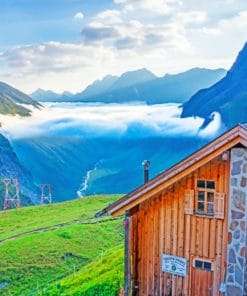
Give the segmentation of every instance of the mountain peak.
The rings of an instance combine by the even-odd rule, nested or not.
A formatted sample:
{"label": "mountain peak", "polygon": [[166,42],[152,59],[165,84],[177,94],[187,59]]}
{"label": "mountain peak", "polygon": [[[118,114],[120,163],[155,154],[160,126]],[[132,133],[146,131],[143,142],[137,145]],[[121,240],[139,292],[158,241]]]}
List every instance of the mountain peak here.
{"label": "mountain peak", "polygon": [[157,78],[153,73],[145,68],[141,68],[143,69],[139,69],[131,71],[126,72],[121,75],[118,80],[114,83],[110,89],[111,90],[125,88],[136,84],[143,83],[153,80]]}
{"label": "mountain peak", "polygon": [[247,122],[247,115],[245,111],[247,110],[247,78],[246,74],[247,70],[247,44],[246,42],[242,49],[239,53],[234,63],[229,71],[228,71],[226,76],[218,82],[209,88],[200,91],[190,98],[190,100],[184,104],[183,108],[182,117],[199,116],[208,119],[213,112],[219,112],[224,123],[228,127],[232,127],[238,123]]}
{"label": "mountain peak", "polygon": [[244,45],[244,46],[242,49],[239,53],[234,63],[228,73],[229,76],[233,76],[237,75],[237,76],[241,75],[246,76],[247,62],[247,41]]}
{"label": "mountain peak", "polygon": [[122,77],[140,75],[147,75],[145,76],[149,79],[153,79],[157,78],[152,72],[145,68],[142,68],[140,69],[129,71],[126,72],[121,75],[120,78]]}

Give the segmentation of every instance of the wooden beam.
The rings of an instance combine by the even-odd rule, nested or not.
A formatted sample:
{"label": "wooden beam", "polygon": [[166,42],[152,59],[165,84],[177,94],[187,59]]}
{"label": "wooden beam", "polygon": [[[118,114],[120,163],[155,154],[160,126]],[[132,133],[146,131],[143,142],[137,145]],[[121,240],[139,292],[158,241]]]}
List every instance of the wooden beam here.
{"label": "wooden beam", "polygon": [[124,296],[130,296],[131,286],[130,263],[130,221],[130,217],[129,212],[126,212],[124,223],[125,234],[124,245]]}

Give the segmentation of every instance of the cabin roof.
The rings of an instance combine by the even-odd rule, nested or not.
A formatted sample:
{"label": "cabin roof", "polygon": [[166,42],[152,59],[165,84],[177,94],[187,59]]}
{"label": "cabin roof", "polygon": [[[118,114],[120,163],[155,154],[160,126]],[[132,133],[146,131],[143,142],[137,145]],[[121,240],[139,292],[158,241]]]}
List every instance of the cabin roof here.
{"label": "cabin roof", "polygon": [[166,188],[206,163],[211,160],[237,145],[241,145],[247,147],[247,124],[239,124],[221,135],[186,158],[170,168],[161,173],[146,183],[118,200],[99,212],[100,215],[107,212],[115,216],[129,210],[155,194]]}

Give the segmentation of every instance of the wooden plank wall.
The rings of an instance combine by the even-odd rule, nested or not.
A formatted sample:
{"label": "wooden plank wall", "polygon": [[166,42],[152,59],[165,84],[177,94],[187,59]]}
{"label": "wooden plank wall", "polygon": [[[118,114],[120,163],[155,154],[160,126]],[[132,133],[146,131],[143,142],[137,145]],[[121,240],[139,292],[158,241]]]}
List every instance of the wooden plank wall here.
{"label": "wooden plank wall", "polygon": [[[195,189],[195,179],[200,179],[215,180],[216,184],[216,191],[225,193],[228,197],[229,161],[223,161],[219,157],[182,179],[173,184],[172,186],[140,204],[137,210],[132,213],[130,239],[132,284],[134,295],[152,296],[159,295],[170,295],[177,296],[181,295],[192,296],[191,289],[191,257],[194,256],[213,259],[217,270],[214,274],[214,296],[219,294],[215,292],[224,276],[224,263],[226,259],[227,235],[227,214],[224,220],[193,215],[184,215],[184,195],[186,189]],[[163,253],[186,257],[189,261],[189,275],[185,278],[165,273],[161,271],[161,257]],[[225,213],[227,212],[228,206],[228,200],[226,197],[225,204]]]}

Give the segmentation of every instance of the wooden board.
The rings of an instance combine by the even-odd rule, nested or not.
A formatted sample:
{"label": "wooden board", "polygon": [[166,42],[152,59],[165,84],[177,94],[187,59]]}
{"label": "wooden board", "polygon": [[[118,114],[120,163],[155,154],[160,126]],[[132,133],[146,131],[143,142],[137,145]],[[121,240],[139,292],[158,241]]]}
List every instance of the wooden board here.
{"label": "wooden board", "polygon": [[[225,210],[227,210],[228,204],[227,198],[228,194],[229,179],[228,175],[229,171],[229,161],[222,161],[220,157],[217,157],[188,175],[178,180],[173,185],[140,204],[138,211],[134,214],[136,218],[131,220],[134,224],[131,237],[133,241],[131,245],[131,249],[133,260],[133,271],[133,283],[138,286],[138,295],[148,295],[152,296],[159,295],[169,295],[169,293],[176,295],[194,296],[191,291],[197,280],[205,273],[192,270],[190,256],[197,256],[200,258],[207,258],[216,262],[217,273],[205,274],[207,281],[199,283],[203,288],[208,289],[209,282],[213,281],[214,296],[218,295],[216,291],[220,283],[224,276],[224,264],[226,257],[227,225],[227,214],[224,219],[217,219],[204,215],[198,215],[195,211],[191,214],[184,214],[184,204],[185,190],[195,190],[196,182],[195,180],[199,179],[214,180],[216,185],[215,191],[220,192],[225,192],[226,197]],[[168,254],[188,258],[188,277],[175,276],[161,271],[161,260],[162,254]]]}

